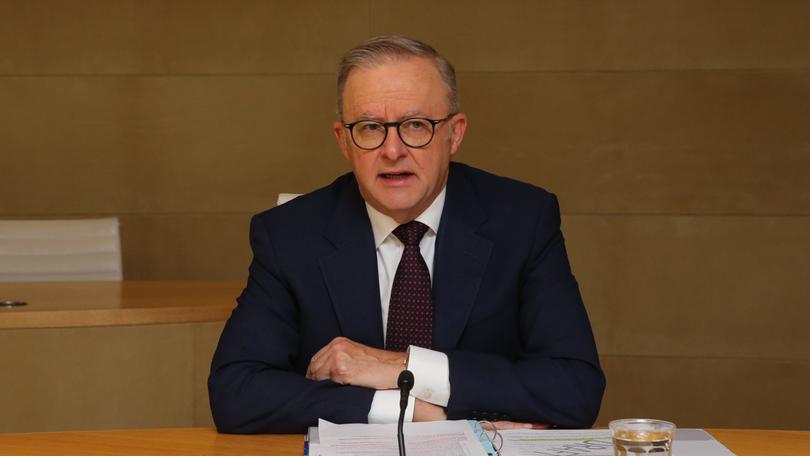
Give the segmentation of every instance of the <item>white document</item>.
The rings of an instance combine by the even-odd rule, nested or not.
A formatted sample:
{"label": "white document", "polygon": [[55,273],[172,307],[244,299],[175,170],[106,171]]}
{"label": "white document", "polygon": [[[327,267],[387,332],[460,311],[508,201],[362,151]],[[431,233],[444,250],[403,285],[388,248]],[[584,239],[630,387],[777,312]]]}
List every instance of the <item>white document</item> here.
{"label": "white document", "polygon": [[576,456],[580,455],[595,456],[613,456],[612,436],[609,430],[505,430],[499,431],[503,438],[503,445],[500,451],[501,456]]}
{"label": "white document", "polygon": [[[319,444],[310,444],[309,451],[310,456],[334,456],[349,455],[398,456],[396,424],[336,424],[323,420],[318,421]],[[466,420],[433,422],[405,423],[403,431],[408,456],[486,456],[485,451]]]}
{"label": "white document", "polygon": [[[500,432],[503,437],[503,445],[500,451],[501,456],[613,456],[613,448],[610,430],[506,430]],[[735,455],[704,430],[698,429],[683,429],[677,430],[673,445],[673,454],[680,456],[733,456]]]}

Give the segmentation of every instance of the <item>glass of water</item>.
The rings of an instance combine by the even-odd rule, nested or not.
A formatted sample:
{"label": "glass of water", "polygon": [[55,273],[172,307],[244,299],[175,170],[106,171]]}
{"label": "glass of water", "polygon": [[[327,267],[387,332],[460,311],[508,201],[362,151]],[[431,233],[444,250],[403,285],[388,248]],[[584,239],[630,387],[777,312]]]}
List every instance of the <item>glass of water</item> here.
{"label": "glass of water", "polygon": [[675,424],[667,421],[652,419],[635,419],[623,419],[611,421],[609,425],[612,435],[614,450],[614,456],[635,456],[639,455],[672,456],[672,442],[676,428]]}

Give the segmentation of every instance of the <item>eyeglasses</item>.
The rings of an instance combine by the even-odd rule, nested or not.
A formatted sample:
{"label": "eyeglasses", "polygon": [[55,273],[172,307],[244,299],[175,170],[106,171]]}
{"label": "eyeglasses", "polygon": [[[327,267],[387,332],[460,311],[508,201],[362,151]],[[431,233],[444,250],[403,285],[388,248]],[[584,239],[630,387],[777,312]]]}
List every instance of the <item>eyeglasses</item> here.
{"label": "eyeglasses", "polygon": [[390,127],[395,127],[399,137],[406,146],[413,148],[419,148],[427,146],[433,139],[436,125],[453,117],[457,113],[452,113],[441,119],[436,120],[420,117],[409,118],[398,122],[382,122],[371,120],[360,120],[343,125],[350,131],[353,142],[358,148],[366,150],[375,150],[384,144]]}

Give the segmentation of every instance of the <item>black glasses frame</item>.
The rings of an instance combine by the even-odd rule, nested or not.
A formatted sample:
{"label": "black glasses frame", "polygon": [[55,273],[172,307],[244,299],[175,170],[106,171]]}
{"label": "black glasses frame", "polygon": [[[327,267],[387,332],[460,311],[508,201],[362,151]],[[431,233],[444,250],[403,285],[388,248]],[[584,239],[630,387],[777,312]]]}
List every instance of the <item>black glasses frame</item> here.
{"label": "black glasses frame", "polygon": [[[350,123],[342,124],[345,128],[349,129],[353,143],[359,148],[365,150],[374,150],[382,146],[387,139],[388,132],[390,127],[396,127],[397,134],[402,142],[408,147],[415,148],[423,148],[430,144],[435,135],[435,129],[436,125],[451,118],[458,113],[449,113],[446,117],[437,120],[424,117],[410,117],[397,122],[383,122],[367,119],[363,119]],[[414,146],[405,141],[400,130],[401,125],[411,120],[423,120],[428,121],[431,125],[431,137],[425,144],[418,146]],[[354,136],[354,126],[363,122],[371,122],[384,126],[384,134],[382,140],[378,146],[371,148],[362,147],[357,142]]]}

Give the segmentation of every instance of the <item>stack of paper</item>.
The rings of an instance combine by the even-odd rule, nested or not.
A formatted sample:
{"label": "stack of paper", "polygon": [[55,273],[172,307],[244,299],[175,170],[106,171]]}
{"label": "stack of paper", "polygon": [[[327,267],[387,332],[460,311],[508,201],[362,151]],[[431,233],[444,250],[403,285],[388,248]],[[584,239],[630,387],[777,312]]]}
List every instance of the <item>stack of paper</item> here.
{"label": "stack of paper", "polygon": [[[503,441],[499,456],[614,456],[610,430],[500,430]],[[351,424],[337,425],[321,419],[318,427],[310,429],[307,455],[312,456],[341,456],[345,455],[370,456],[398,456],[396,424]],[[468,421],[441,421],[422,423],[405,423],[404,430],[406,447],[408,456],[486,456],[496,454],[477,423]],[[706,432],[700,429],[679,429],[673,443],[673,453],[679,456],[733,456],[735,455]]]}
{"label": "stack of paper", "polygon": [[[320,419],[316,434],[310,431],[308,447],[309,456],[371,455],[376,456],[398,456],[396,424],[348,424],[338,425]],[[440,421],[442,422],[405,423],[403,432],[408,456],[488,456],[485,450],[468,421]]]}

